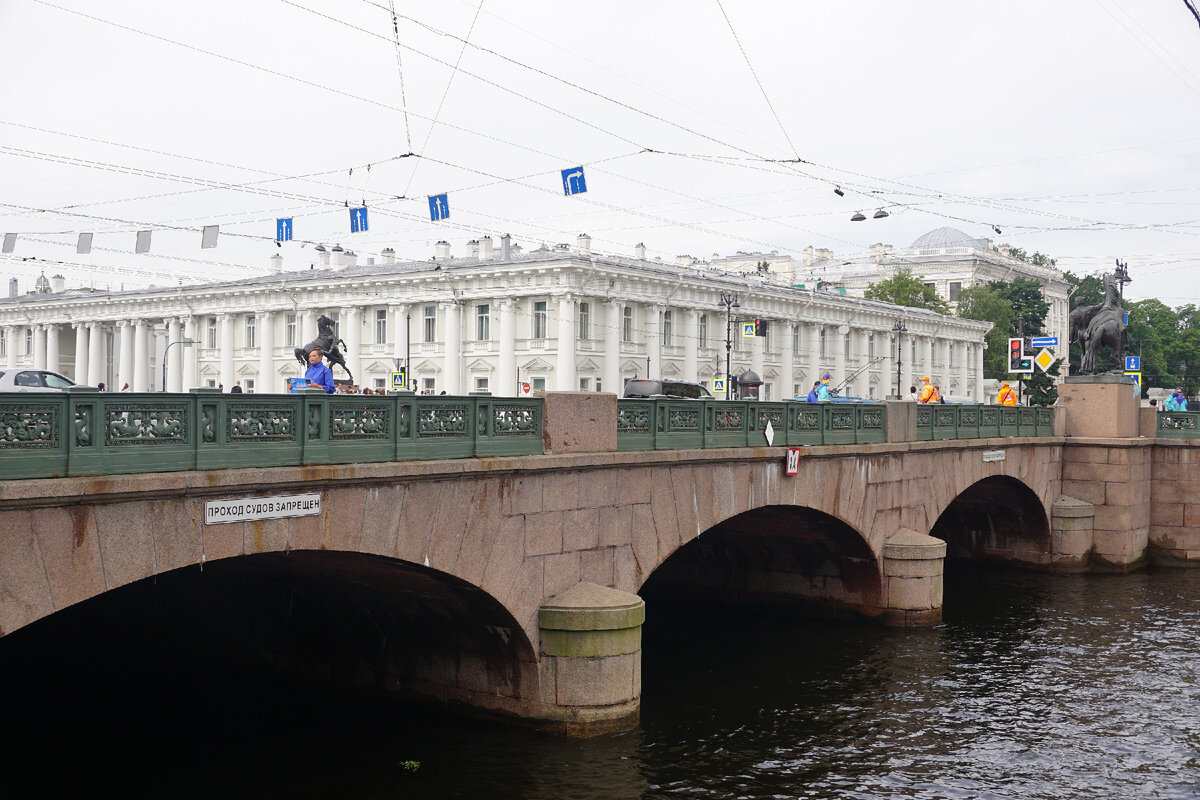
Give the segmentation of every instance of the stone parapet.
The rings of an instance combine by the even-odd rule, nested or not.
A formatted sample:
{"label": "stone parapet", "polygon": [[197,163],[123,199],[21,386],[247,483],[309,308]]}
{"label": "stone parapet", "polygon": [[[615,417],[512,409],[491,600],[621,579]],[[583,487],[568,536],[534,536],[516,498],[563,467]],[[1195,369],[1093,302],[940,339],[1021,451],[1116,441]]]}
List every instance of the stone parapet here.
{"label": "stone parapet", "polygon": [[544,401],[543,433],[544,453],[549,454],[612,452],[617,451],[617,395],[610,393],[586,392],[538,392]]}
{"label": "stone parapet", "polygon": [[1079,376],[1067,378],[1059,387],[1059,405],[1066,410],[1065,436],[1072,437],[1130,438],[1139,435],[1139,399],[1134,385],[1122,376]]}
{"label": "stone parapet", "polygon": [[894,400],[889,400],[884,402],[887,407],[885,429],[885,441],[890,443],[905,442],[911,442],[917,440],[916,412],[918,404],[912,401]]}
{"label": "stone parapet", "polygon": [[1149,538],[1151,560],[1156,564],[1176,566],[1200,566],[1200,493],[1197,489],[1195,477],[1200,469],[1200,441],[1157,439],[1152,454],[1152,467],[1154,479],[1151,488],[1151,514]]}
{"label": "stone parapet", "polygon": [[902,527],[884,542],[882,563],[885,584],[886,604],[883,620],[886,624],[902,627],[911,627],[935,624],[941,620],[942,613],[944,561],[947,549],[945,541]]}

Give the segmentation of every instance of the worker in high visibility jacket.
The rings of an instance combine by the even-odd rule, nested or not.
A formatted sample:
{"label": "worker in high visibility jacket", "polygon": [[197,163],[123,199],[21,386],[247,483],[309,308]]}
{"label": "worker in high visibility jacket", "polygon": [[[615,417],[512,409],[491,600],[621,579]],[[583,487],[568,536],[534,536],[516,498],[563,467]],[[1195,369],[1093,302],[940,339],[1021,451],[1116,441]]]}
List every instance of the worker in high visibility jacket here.
{"label": "worker in high visibility jacket", "polygon": [[923,383],[918,399],[918,403],[925,404],[934,403],[938,403],[940,398],[938,390],[936,386],[930,382],[930,378],[924,375],[921,379]]}
{"label": "worker in high visibility jacket", "polygon": [[1017,402],[1016,394],[1007,382],[1003,382],[997,396],[997,403],[1001,405],[1010,406],[1015,406]]}

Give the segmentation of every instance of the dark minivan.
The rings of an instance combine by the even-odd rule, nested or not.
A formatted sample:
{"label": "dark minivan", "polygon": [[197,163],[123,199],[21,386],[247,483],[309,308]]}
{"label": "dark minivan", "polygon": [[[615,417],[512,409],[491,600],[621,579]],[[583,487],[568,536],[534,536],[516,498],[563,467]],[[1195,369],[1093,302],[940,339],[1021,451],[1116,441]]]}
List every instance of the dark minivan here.
{"label": "dark minivan", "polygon": [[626,383],[623,397],[631,398],[670,397],[684,399],[713,399],[711,393],[702,384],[684,381],[664,380],[632,379]]}

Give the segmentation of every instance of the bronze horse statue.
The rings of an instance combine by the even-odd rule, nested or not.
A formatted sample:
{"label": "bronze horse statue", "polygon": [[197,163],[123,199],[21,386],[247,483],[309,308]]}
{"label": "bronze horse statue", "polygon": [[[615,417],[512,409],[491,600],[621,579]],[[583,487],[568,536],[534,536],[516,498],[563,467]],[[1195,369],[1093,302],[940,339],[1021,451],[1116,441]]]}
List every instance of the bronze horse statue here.
{"label": "bronze horse statue", "polygon": [[318,330],[318,335],[316,339],[308,343],[304,347],[295,349],[294,354],[300,364],[307,364],[309,352],[316,348],[322,350],[330,364],[340,366],[347,374],[352,384],[354,379],[348,368],[344,356],[337,346],[346,347],[345,342],[334,334],[334,321],[326,315],[320,315],[317,320]]}
{"label": "bronze horse statue", "polygon": [[1097,355],[1101,347],[1106,345],[1119,350],[1125,328],[1124,311],[1120,302],[1118,284],[1112,275],[1106,273],[1102,279],[1105,291],[1104,301],[1097,306],[1078,308],[1071,314],[1072,333],[1081,345],[1082,353],[1080,372],[1084,374],[1095,372]]}

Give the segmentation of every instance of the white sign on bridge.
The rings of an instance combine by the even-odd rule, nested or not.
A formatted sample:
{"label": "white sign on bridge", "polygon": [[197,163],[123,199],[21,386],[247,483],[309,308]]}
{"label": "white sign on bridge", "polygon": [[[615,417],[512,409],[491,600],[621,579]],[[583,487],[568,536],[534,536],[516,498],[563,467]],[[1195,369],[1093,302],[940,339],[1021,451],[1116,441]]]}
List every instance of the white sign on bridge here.
{"label": "white sign on bridge", "polygon": [[1001,449],[999,450],[986,450],[982,452],[982,461],[986,463],[1004,461],[1006,456],[1006,451]]}
{"label": "white sign on bridge", "polygon": [[317,515],[321,513],[321,495],[317,493],[295,495],[207,501],[205,505],[205,524],[219,524],[271,519]]}

